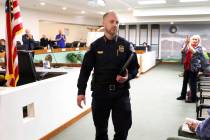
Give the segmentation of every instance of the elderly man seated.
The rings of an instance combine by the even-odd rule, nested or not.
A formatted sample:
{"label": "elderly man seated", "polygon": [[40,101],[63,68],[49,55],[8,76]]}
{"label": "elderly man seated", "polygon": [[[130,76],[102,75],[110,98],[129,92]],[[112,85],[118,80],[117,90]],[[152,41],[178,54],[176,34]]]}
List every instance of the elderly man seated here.
{"label": "elderly man seated", "polygon": [[[190,122],[190,121],[187,123],[190,130],[196,134],[199,138],[199,139],[204,140],[210,140],[210,107],[208,110],[209,117],[205,119],[205,120],[201,122],[193,121]],[[188,140],[187,138],[175,137],[171,137],[166,140]],[[183,134],[182,136],[184,136]]]}

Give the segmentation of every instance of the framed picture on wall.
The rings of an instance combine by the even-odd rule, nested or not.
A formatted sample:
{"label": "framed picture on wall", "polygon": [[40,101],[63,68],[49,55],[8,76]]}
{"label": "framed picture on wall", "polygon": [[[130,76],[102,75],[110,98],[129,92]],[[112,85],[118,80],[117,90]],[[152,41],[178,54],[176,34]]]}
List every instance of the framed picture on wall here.
{"label": "framed picture on wall", "polygon": [[68,28],[64,28],[64,33],[67,37],[69,34],[69,29]]}

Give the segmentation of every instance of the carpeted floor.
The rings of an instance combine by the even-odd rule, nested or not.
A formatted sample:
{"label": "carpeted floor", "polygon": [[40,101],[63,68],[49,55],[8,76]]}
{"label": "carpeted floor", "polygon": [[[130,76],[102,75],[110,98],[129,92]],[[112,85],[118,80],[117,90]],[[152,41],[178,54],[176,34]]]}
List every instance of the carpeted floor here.
{"label": "carpeted floor", "polygon": [[[181,88],[182,84],[182,78],[178,77],[182,70],[182,66],[174,64],[161,64],[131,82],[132,89],[130,90],[131,94],[131,98],[133,117],[133,123],[132,127],[129,132],[128,140],[166,140],[166,137],[177,136],[177,131],[179,127],[183,122],[186,117],[190,117],[195,118],[195,104],[189,103],[185,103],[182,101],[177,101],[176,97],[180,95]],[[94,140],[95,132],[91,113],[90,113],[79,121],[68,128],[52,139],[53,140]],[[110,119],[109,128],[109,134],[110,140],[112,140],[114,132],[111,120]]]}

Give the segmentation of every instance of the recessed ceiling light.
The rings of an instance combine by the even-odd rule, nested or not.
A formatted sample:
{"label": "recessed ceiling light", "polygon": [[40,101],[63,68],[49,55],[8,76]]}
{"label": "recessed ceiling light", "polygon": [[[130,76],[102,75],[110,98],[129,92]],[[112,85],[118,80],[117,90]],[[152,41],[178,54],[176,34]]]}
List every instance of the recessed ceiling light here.
{"label": "recessed ceiling light", "polygon": [[96,3],[100,6],[104,6],[102,7],[106,6],[105,1],[103,0],[97,0]]}
{"label": "recessed ceiling light", "polygon": [[42,6],[45,6],[47,4],[44,2],[40,2],[41,7]]}
{"label": "recessed ceiling light", "polygon": [[85,11],[81,11],[81,14],[85,14],[86,12]]}
{"label": "recessed ceiling light", "polygon": [[62,7],[62,10],[66,10],[67,8],[66,7]]}
{"label": "recessed ceiling light", "polygon": [[128,11],[131,11],[132,9],[133,8],[128,8]]}
{"label": "recessed ceiling light", "polygon": [[179,0],[179,2],[186,2],[184,3],[191,2],[205,2],[209,0]]}
{"label": "recessed ceiling light", "polygon": [[159,4],[165,4],[166,2],[166,0],[140,0],[142,1],[138,1],[138,4],[142,5],[146,5]]}

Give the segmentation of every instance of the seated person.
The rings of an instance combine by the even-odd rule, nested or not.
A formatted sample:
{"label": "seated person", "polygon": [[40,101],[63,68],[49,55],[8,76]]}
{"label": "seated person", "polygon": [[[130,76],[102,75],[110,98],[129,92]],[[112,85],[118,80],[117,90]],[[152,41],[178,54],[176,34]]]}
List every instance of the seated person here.
{"label": "seated person", "polygon": [[[210,117],[208,117],[208,118],[201,122],[202,123],[194,122],[193,121],[188,123],[188,126],[191,131],[196,133],[196,135],[197,135],[203,140],[210,140]],[[208,109],[208,112],[210,116],[210,109]]]}
{"label": "seated person", "polygon": [[[55,48],[55,45],[56,46],[57,46],[56,43],[56,41],[54,40],[49,39],[48,41],[50,48]],[[56,47],[57,48],[59,47]]]}
{"label": "seated person", "polygon": [[4,52],[5,50],[5,40],[4,39],[0,39],[0,52]]}
{"label": "seated person", "polygon": [[43,34],[41,39],[40,40],[40,46],[45,47],[49,46],[48,45],[48,37],[47,39],[46,35]]}
{"label": "seated person", "polygon": [[25,33],[22,37],[23,44],[27,49],[28,50],[33,50],[34,48],[34,42],[33,35],[29,32],[31,31],[27,29],[26,28]]}
{"label": "seated person", "polygon": [[[207,118],[203,121],[202,122],[200,121],[195,120],[191,119],[187,120],[186,124],[187,124],[188,127],[192,133],[186,132],[183,130],[179,130],[179,135],[181,136],[195,138],[200,138],[202,140],[210,140],[210,117]],[[210,114],[210,107],[208,110],[209,116]],[[197,134],[196,135],[196,136],[193,135]]]}

